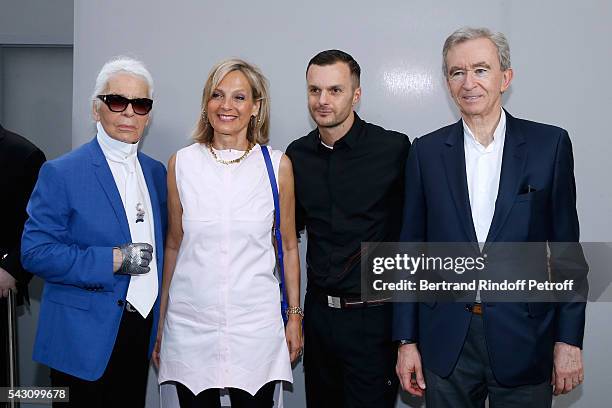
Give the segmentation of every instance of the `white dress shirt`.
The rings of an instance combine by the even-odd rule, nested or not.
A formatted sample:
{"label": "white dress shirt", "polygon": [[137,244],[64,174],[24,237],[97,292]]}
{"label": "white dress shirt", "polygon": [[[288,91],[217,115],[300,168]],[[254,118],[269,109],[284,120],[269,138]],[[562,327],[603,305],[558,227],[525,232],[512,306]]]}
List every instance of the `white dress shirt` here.
{"label": "white dress shirt", "polygon": [[[493,135],[493,141],[485,148],[476,138],[463,120],[464,136],[464,144],[467,182],[472,218],[476,234],[481,250],[486,241],[494,214],[500,179],[506,128],[506,120],[505,111],[501,109],[500,119]],[[481,301],[479,289],[476,294],[476,303]]]}
{"label": "white dress shirt", "polygon": [[496,199],[498,194],[506,129],[506,115],[502,108],[499,122],[493,134],[493,140],[486,148],[476,139],[467,125],[463,120],[464,136],[464,144],[467,182],[472,218],[477,238],[479,243],[485,243],[490,228],[494,213]]}

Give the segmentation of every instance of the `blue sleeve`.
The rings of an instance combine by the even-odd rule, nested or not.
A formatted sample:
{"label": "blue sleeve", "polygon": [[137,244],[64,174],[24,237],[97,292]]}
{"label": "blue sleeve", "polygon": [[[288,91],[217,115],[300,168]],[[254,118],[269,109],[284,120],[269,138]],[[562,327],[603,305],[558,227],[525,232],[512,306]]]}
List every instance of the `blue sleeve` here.
{"label": "blue sleeve", "polygon": [[69,201],[64,177],[53,162],[47,162],[41,169],[38,180],[27,207],[28,219],[25,224],[22,240],[22,249],[21,260],[25,269],[49,282],[76,286],[86,289],[113,291],[114,282],[112,247],[104,246],[81,247],[76,239],[71,234],[69,227],[71,215],[74,210]]}

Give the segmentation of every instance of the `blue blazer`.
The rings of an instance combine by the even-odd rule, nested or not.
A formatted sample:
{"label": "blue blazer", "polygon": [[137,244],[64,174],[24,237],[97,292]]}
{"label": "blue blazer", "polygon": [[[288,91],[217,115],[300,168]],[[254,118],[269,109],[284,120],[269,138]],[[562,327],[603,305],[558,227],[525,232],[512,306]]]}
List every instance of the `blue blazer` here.
{"label": "blue blazer", "polygon": [[[499,190],[487,242],[578,242],[579,236],[572,149],[568,133],[561,128],[514,118],[506,112],[507,120]],[[406,166],[404,216],[400,241],[407,242],[477,242],[471,214],[465,164],[463,124],[461,120],[414,141]],[[483,319],[491,367],[498,382],[506,386],[542,383],[551,379],[554,342],[558,341],[582,347],[585,318],[585,303],[489,303],[485,301]],[[411,339],[417,341],[424,366],[441,377],[447,377],[452,373],[467,335],[471,314],[464,303],[399,303],[394,305],[393,339]],[[585,276],[589,268],[582,257],[581,267]],[[531,186],[536,190],[524,194],[527,186]]]}
{"label": "blue blazer", "polygon": [[[93,381],[100,378],[106,369],[115,342],[124,307],[130,276],[113,274],[112,248],[132,241],[124,208],[110,169],[96,138],[60,158],[45,163],[40,172],[39,178],[27,207],[29,218],[26,222],[22,239],[22,262],[25,268],[45,280],[33,356],[34,360],[53,368],[85,380]],[[166,171],[163,164],[139,152],[138,157],[150,195],[155,225],[155,254],[158,266],[160,290],[164,243],[167,220],[167,198]],[[149,350],[149,354],[155,341],[159,309],[159,297],[153,308],[154,317]]]}

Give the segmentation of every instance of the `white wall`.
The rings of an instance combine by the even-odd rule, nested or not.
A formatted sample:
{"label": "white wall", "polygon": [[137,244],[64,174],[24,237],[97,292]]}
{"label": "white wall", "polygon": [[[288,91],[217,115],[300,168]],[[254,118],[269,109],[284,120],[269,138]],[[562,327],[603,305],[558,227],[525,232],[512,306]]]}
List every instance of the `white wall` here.
{"label": "white wall", "polygon": [[[259,65],[270,80],[272,96],[272,146],[283,149],[294,139],[307,133],[313,127],[307,112],[304,74],[306,63],[316,52],[329,48],[341,48],[352,54],[362,66],[363,99],[358,113],[367,120],[406,133],[413,138],[456,120],[458,115],[445,90],[440,68],[442,43],[449,33],[462,25],[485,26],[506,33],[511,45],[515,80],[506,99],[506,107],[516,116],[560,125],[568,129],[573,139],[579,197],[578,205],[584,241],[610,241],[612,193],[607,175],[612,173],[611,150],[606,122],[612,103],[609,69],[611,58],[609,42],[612,37],[611,6],[607,0],[478,1],[458,2],[448,0],[364,2],[311,0],[307,2],[273,1],[269,2],[237,1],[227,3],[207,1],[121,0],[75,1],[73,146],[78,146],[92,137],[90,97],[95,76],[102,64],[114,55],[131,54],[148,63],[156,82],[154,119],[144,143],[144,151],[165,162],[174,151],[187,144],[189,135],[198,115],[202,86],[212,65],[224,57],[239,56]],[[577,392],[556,399],[556,407],[605,407],[612,376],[609,369],[612,359],[607,349],[612,342],[612,330],[606,321],[612,309],[609,304],[589,305],[585,344],[586,382]],[[302,367],[298,366],[294,371],[296,381],[293,393],[285,394],[286,407],[304,407]]]}
{"label": "white wall", "polygon": [[0,0],[0,44],[37,45],[72,45],[73,39],[73,6],[74,0],[54,0],[50,1],[40,0]]}

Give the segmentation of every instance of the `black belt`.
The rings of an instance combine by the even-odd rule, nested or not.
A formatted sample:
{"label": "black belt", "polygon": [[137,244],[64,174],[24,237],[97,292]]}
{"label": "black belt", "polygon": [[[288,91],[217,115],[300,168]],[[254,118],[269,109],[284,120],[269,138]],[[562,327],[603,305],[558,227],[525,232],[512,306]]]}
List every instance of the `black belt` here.
{"label": "black belt", "polygon": [[368,307],[380,306],[392,299],[390,298],[376,299],[364,301],[359,295],[333,295],[324,289],[310,284],[307,289],[308,294],[319,303],[330,308],[341,309],[361,308]]}

